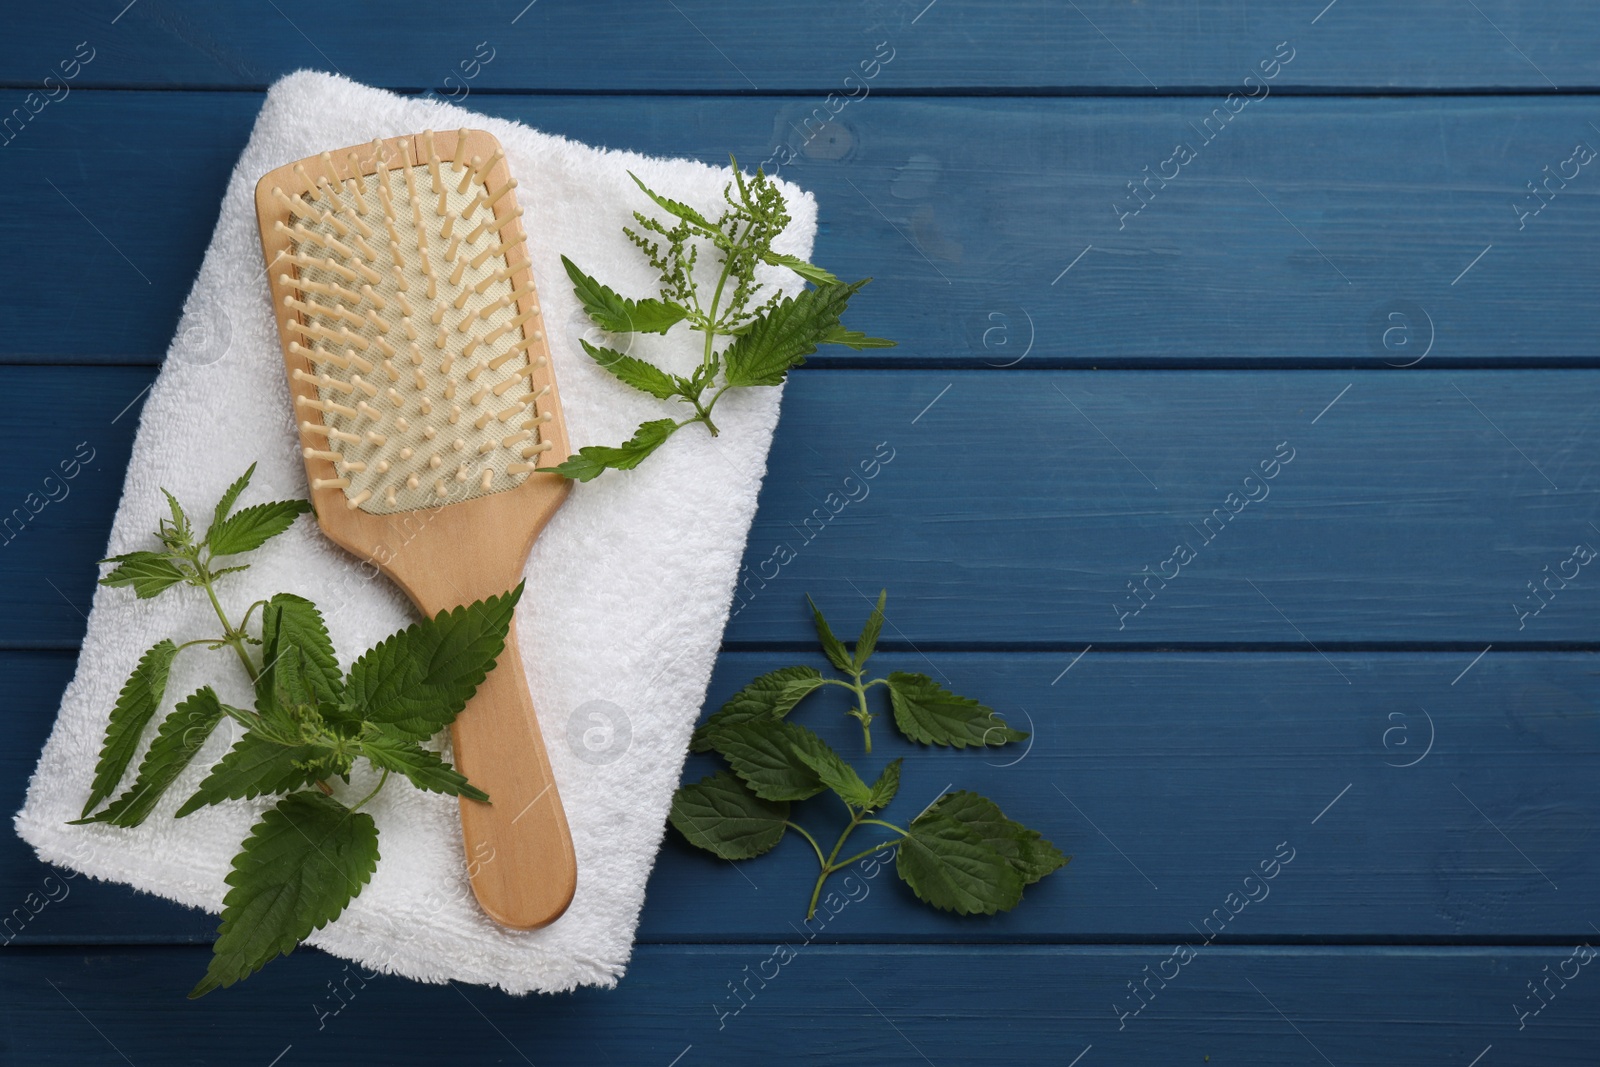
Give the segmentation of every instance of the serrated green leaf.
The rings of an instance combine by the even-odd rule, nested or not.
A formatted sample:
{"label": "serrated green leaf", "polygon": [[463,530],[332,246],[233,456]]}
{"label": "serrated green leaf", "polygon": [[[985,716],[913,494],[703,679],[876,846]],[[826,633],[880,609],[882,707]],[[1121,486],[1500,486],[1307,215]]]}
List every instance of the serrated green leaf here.
{"label": "serrated green leaf", "polygon": [[823,759],[825,750],[831,754],[824,742],[810,729],[776,718],[767,718],[716,727],[709,734],[710,743],[754,793],[764,799],[776,801],[802,800],[815,795],[826,787],[815,766],[803,757],[808,753],[817,759]]}
{"label": "serrated green leaf", "polygon": [[896,341],[873,337],[837,324],[819,339],[819,343],[844,346],[854,350],[875,349],[897,347]]}
{"label": "serrated green leaf", "polygon": [[253,462],[243,475],[230,485],[221,498],[216,506],[211,524],[207,531],[206,540],[210,540],[213,531],[227,518],[238,498],[249,483],[257,466]]}
{"label": "serrated green leaf", "polygon": [[[796,747],[796,755],[816,773],[823,784],[853,809],[870,806],[873,796],[872,790],[852,767],[841,757],[818,738],[814,747]],[[787,727],[798,730],[805,729],[790,723],[782,723]]]}
{"label": "serrated green leaf", "polygon": [[1012,909],[1021,898],[1024,882],[1018,870],[974,830],[948,816],[929,810],[913,821],[899,847],[896,864],[898,874],[920,899],[938,908],[960,914],[991,914]]}
{"label": "serrated green leaf", "polygon": [[202,808],[230,799],[249,799],[260,795],[282,793],[313,783],[331,771],[326,761],[330,750],[314,745],[284,745],[253,732],[247,732],[236,741],[230,750],[213,768],[194,793],[175,813],[175,818],[182,818]]}
{"label": "serrated green leaf", "polygon": [[847,285],[826,285],[785,298],[734,339],[723,354],[726,381],[731,386],[776,385],[783,381],[790,368],[804,364],[804,357],[812,353],[838,322],[850,299],[868,280]]}
{"label": "serrated green leaf", "polygon": [[679,426],[674,420],[670,418],[643,423],[630,440],[619,446],[587,446],[580,448],[577,454],[551,470],[560,476],[582,482],[590,481],[607,469],[629,470],[634,468],[664,443]]}
{"label": "serrated green leaf", "polygon": [[699,212],[685,204],[662,196],[649,189],[637,176],[629,172],[629,176],[644,193],[658,206],[702,231],[704,236],[711,237],[720,245],[727,244],[727,238]]}
{"label": "serrated green leaf", "polygon": [[566,257],[561,257],[575,292],[591,320],[606,331],[614,333],[665,333],[689,314],[684,307],[655,298],[635,300],[624,297],[586,274]]}
{"label": "serrated green leaf", "polygon": [[501,655],[516,604],[524,587],[520,583],[513,591],[441,613],[391,636],[356,660],[349,673],[344,696],[349,717],[386,725],[398,735],[423,740],[453,722]]}
{"label": "serrated green leaf", "polygon": [[767,249],[762,254],[763,261],[769,264],[787,267],[808,281],[818,285],[841,285],[841,280],[830,272],[797,257],[785,254],[777,253]]}
{"label": "serrated green leaf", "polygon": [[953,819],[973,831],[988,845],[1003,856],[1021,875],[1025,885],[1033,883],[1068,863],[1070,859],[1037,832],[1013,820],[1008,819],[994,802],[978,794],[966,791],[956,791],[940,797],[927,811]]}
{"label": "serrated green leaf", "polygon": [[162,540],[173,548],[187,548],[192,547],[193,532],[191,523],[184,510],[172,493],[162,487],[161,491],[169,504],[171,516],[171,526],[163,531]]}
{"label": "serrated green leaf", "polygon": [[402,774],[420,789],[482,801],[490,801],[489,795],[468,782],[466,778],[438,755],[421,747],[418,741],[374,730],[362,737],[360,753],[377,767]]}
{"label": "serrated green leaf", "polygon": [[645,361],[608,348],[598,347],[580,338],[580,345],[596,362],[623,383],[663,400],[671,398],[679,392],[679,385],[672,375]]}
{"label": "serrated green leaf", "polygon": [[100,579],[99,584],[112,587],[131,586],[139,599],[152,598],[172,586],[186,579],[186,575],[166,554],[147,551],[137,551],[101,561],[119,564],[109,573]]}
{"label": "serrated green leaf", "polygon": [[159,707],[164,696],[171,664],[178,650],[170,639],[163,639],[143,655],[122,688],[110,714],[102,747],[96,766],[89,797],[81,813],[85,817],[115,790],[125,773],[136,751],[145,728]]}
{"label": "serrated green leaf", "polygon": [[304,500],[286,500],[260,504],[244,509],[224,520],[208,532],[207,542],[214,556],[233,555],[257,549],[268,540],[288,529],[298,516],[312,510],[311,504]]}
{"label": "serrated green leaf", "polygon": [[866,807],[876,811],[885,808],[896,796],[899,789],[903,759],[897,758],[887,765],[872,786]]}
{"label": "serrated green leaf", "polygon": [[887,590],[883,589],[874,608],[865,624],[853,650],[852,661],[856,672],[863,671],[868,661],[874,652],[885,620],[884,610],[886,604]]}
{"label": "serrated green leaf", "polygon": [[188,996],[193,999],[249,976],[277,956],[289,954],[303,939],[335,919],[368,882],[380,858],[376,824],[366,812],[353,812],[337,801],[312,790],[286,796],[257,822],[234,859],[214,953],[206,974]]}
{"label": "serrated green leaf", "polygon": [[322,615],[311,601],[292,594],[278,593],[263,606],[262,625],[263,661],[256,685],[258,711],[302,705],[319,705],[330,713],[337,708],[343,692],[342,674]]}
{"label": "serrated green leaf", "polygon": [[673,826],[692,844],[728,860],[748,859],[769,852],[782,839],[789,812],[789,803],[767,801],[754,794],[734,774],[724,771],[678,789],[674,794],[669,819]]}
{"label": "serrated green leaf", "polygon": [[223,708],[211,687],[204,687],[180,703],[164,718],[140,766],[134,784],[110,805],[92,817],[79,822],[97,822],[124,827],[133,827],[142,823],[171,785],[184,770],[224,716]]}
{"label": "serrated green leaf", "polygon": [[813,615],[814,625],[823,650],[830,662],[839,670],[846,673],[854,673],[854,660],[843,644],[832,632],[820,609],[808,595],[807,601]]}
{"label": "serrated green leaf", "polygon": [[712,752],[709,732],[717,727],[762,718],[780,718],[790,712],[802,699],[822,686],[822,676],[816,669],[804,666],[784,668],[759,676],[734,695],[716,712],[697,728],[691,740],[691,752]]}
{"label": "serrated green leaf", "polygon": [[920,743],[952,746],[957,748],[989,746],[996,747],[1014,741],[1026,740],[1029,734],[1011,728],[990,708],[973,699],[957,695],[939,685],[925,675],[897,672],[888,677],[894,720],[901,731],[909,738]]}

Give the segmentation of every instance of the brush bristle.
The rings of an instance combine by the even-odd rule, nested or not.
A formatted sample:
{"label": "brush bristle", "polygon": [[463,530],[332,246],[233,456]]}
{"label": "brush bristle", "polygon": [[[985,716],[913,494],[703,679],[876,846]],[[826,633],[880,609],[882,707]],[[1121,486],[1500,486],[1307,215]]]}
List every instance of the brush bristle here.
{"label": "brush bristle", "polygon": [[337,477],[315,479],[313,489],[342,489],[348,507],[385,515],[509,490],[525,480],[551,445],[540,432],[553,416],[544,345],[532,287],[525,249],[510,198],[515,179],[491,188],[484,183],[504,155],[440,160],[430,131],[413,159],[409,140],[372,144],[364,167],[353,152],[343,166],[328,154],[293,168],[300,188],[271,192],[288,211],[289,254],[277,264],[288,348],[315,369],[293,371],[302,388],[295,411],[308,457],[333,460]]}

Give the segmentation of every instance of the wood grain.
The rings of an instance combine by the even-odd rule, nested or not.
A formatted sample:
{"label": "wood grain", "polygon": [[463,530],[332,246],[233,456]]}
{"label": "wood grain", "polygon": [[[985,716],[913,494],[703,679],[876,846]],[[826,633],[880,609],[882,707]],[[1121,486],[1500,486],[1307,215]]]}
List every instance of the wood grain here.
{"label": "wood grain", "polygon": [[[81,86],[257,88],[302,67],[337,70],[358,81],[402,89],[428,89],[468,103],[484,90],[658,92],[694,90],[739,93],[806,91],[820,107],[827,94],[974,90],[1167,93],[1237,87],[1281,41],[1291,40],[1301,53],[1277,81],[1305,88],[1590,90],[1600,83],[1600,30],[1582,8],[1549,0],[1477,0],[1473,5],[1427,0],[1400,5],[1314,2],[1252,6],[1225,0],[1158,0],[1137,4],[1087,0],[1065,5],[1043,0],[823,0],[802,6],[745,7],[694,0],[675,4],[561,4],[518,0],[441,19],[436,8],[404,5],[334,7],[286,2],[233,9],[187,0],[140,3],[119,17],[120,5],[74,0],[22,10],[1,54],[10,83],[33,88],[86,37],[97,52],[71,84]],[[893,56],[887,64],[862,67],[879,55]]]}
{"label": "wood grain", "polygon": [[[334,69],[592,143],[720,163],[781,164],[781,173],[818,195],[817,262],[849,277],[874,276],[850,324],[902,342],[898,350],[823,354],[792,378],[746,563],[769,576],[780,543],[799,549],[775,576],[748,581],[708,701],[713,706],[757,671],[807,657],[803,592],[850,631],[881,584],[891,591],[884,665],[924,672],[1030,723],[1037,738],[1020,763],[1010,753],[911,753],[901,804],[953,784],[992,795],[1076,855],[1068,869],[1034,888],[1016,913],[981,924],[933,914],[882,875],[780,970],[757,978],[780,945],[801,943],[788,893],[808,854],[788,843],[742,872],[685,848],[669,831],[639,926],[641,943],[616,991],[510,999],[475,988],[360,978],[339,961],[302,949],[239,988],[186,1006],[215,920],[117,887],[75,879],[0,955],[0,1059],[27,1062],[1592,1064],[1596,988],[1573,980],[1535,1017],[1528,988],[1593,939],[1594,591],[1586,578],[1519,621],[1514,599],[1599,534],[1592,461],[1600,305],[1594,299],[1592,167],[1551,180],[1575,146],[1597,139],[1591,94],[1600,87],[1600,24],[1555,0],[1247,5],[1228,0],[822,0],[805,6],[513,3],[441,18],[438,8],[79,0],[19,10],[0,43],[0,183],[25,209],[0,214],[0,385],[21,417],[0,421],[0,507],[34,506],[63,487],[0,549],[0,802],[18,804],[73,659],[119,489],[139,396],[170,340],[263,87],[294,68]],[[1119,620],[1110,599],[1287,440],[1298,451],[1253,502],[1135,616]],[[1248,907],[1135,1017],[1129,984],[1157,970],[1280,840],[1298,849],[1266,900]],[[50,875],[18,840],[0,842],[0,905],[24,906]],[[1285,41],[1294,57],[1217,133],[1230,93]],[[187,333],[178,357],[226,359],[230,324],[224,318]],[[69,96],[40,105],[40,79],[92,48]],[[95,455],[70,482],[44,484],[84,441]],[[799,713],[854,755],[828,708]],[[1176,178],[1146,179],[1195,147]]]}
{"label": "wood grain", "polygon": [[[879,653],[877,669],[916,671],[982,700],[1034,736],[1032,744],[978,753],[917,748],[897,738],[887,714],[874,723],[874,756],[862,757],[858,728],[829,691],[809,698],[794,714],[868,774],[904,756],[903,785],[886,819],[907,820],[947,786],[977,790],[1075,856],[1069,868],[1029,889],[1022,905],[1008,915],[970,920],[939,913],[915,902],[892,873],[838,875],[827,887],[841,898],[871,894],[812,934],[826,942],[1154,943],[1192,935],[1284,841],[1295,854],[1263,898],[1213,933],[1218,943],[1397,941],[1434,944],[1585,938],[1600,907],[1600,867],[1587,830],[1600,815],[1589,781],[1600,750],[1600,664],[1594,653],[1492,653],[1452,686],[1471,656],[1420,653],[1256,653],[1118,653],[1095,649],[1078,659],[1050,654]],[[692,849],[668,829],[638,935],[646,943],[771,942],[800,922],[816,866],[809,849],[797,838],[738,868]],[[208,941],[215,920],[83,878],[17,932],[17,944]],[[73,662],[63,653],[2,653],[0,668],[14,682],[4,721],[16,741],[0,759],[0,802],[15,808]],[[0,918],[42,886],[49,873],[20,841],[8,837],[0,849]],[[815,654],[724,653],[708,696],[711,709],[758,673],[800,661],[826,667]],[[834,804],[821,798],[795,806],[794,819],[830,845],[842,826]],[[691,782],[718,767],[711,757],[692,757],[684,775]],[[889,836],[864,829],[850,839],[853,852]],[[627,708],[639,737],[646,709]]]}
{"label": "wood grain", "polygon": [[[1367,367],[1491,365],[1597,365],[1600,322],[1588,234],[1600,226],[1599,161],[1582,168],[1537,216],[1520,221],[1515,206],[1541,203],[1526,186],[1562,166],[1581,139],[1600,146],[1587,100],[1493,96],[1410,99],[1271,98],[1249,105],[1206,145],[1197,129],[1220,101],[1190,98],[871,99],[837,117],[835,147],[821,145],[780,173],[817,195],[822,218],[814,259],[844,277],[873,277],[846,320],[901,347],[868,353],[822,352],[816,363],[1007,368],[1045,366],[1314,366]],[[261,102],[258,94],[83,93],[46,112],[0,156],[0,181],[34,206],[0,220],[0,269],[14,280],[0,304],[9,315],[0,360],[157,363],[168,348],[226,182]],[[729,152],[753,167],[806,116],[807,100],[789,99],[477,95],[471,106],[585,142],[725,163]],[[125,180],[163,188],[164,196],[131,201],[103,170],[69,164],[81,144],[117,142],[129,128],[162,151],[122,154]],[[232,325],[200,322],[181,358],[211,358]],[[1180,140],[1200,152],[1170,183],[1144,177],[1163,170]],[[68,263],[34,254],[39,244],[64,240],[83,252]],[[104,314],[75,315],[80,284],[94,288]],[[1150,203],[1123,224],[1136,180]],[[567,279],[538,278],[546,291]]]}
{"label": "wood grain", "polygon": [[479,988],[435,986],[362,974],[309,949],[277,962],[236,990],[189,1005],[181,995],[205,965],[206,949],[9,949],[0,959],[0,988],[11,1011],[6,1044],[20,1062],[113,1063],[119,1050],[133,1064],[206,1063],[339,1063],[370,1059],[375,1046],[406,1062],[453,1062],[468,1048],[480,1063],[645,1064],[785,1063],[819,1065],[868,1062],[919,1067],[1000,1062],[1106,1064],[1336,1064],[1340,1067],[1462,1067],[1494,1046],[1482,1063],[1583,1067],[1593,1064],[1592,1019],[1600,998],[1600,984],[1586,968],[1520,1030],[1512,1006],[1532,999],[1524,984],[1571,958],[1574,946],[1470,948],[1351,947],[1202,950],[1164,989],[1152,978],[1153,1001],[1119,1028],[1117,1009],[1134,1001],[1127,985],[1159,970],[1173,946],[810,946],[791,931],[781,967],[778,944],[639,947],[618,990],[584,989],[564,996],[512,998]]}
{"label": "wood grain", "polygon": [[[1594,647],[1595,581],[1583,576],[1552,596],[1550,578],[1580,542],[1600,548],[1592,449],[1600,371],[1028,372],[800,370],[789,386],[726,640],[738,647],[812,646],[804,594],[846,621],[863,615],[880,587],[892,592],[885,641],[903,648],[1044,648],[1075,653],[1087,645],[1268,647],[1286,649],[1388,646],[1450,648],[1462,666],[1485,647]],[[138,409],[110,422],[151,380],[146,368],[0,369],[0,385],[27,410],[52,410],[67,390],[75,401],[44,424],[0,423],[0,445],[13,460],[0,468],[0,502],[23,508],[57,464],[85,440],[100,451],[61,503],[48,503],[0,553],[0,647],[68,647],[80,639]],[[1255,477],[1286,441],[1295,456],[1270,481]],[[1162,581],[1179,543],[1197,552],[1174,580]],[[1227,517],[1248,494],[1270,494]]]}

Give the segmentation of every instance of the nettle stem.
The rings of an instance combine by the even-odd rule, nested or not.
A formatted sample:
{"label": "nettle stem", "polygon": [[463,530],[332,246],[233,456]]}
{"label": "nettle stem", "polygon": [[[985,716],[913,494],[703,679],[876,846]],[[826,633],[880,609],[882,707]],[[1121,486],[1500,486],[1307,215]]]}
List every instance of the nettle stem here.
{"label": "nettle stem", "polygon": [[[727,332],[718,317],[722,297],[726,284],[732,273],[736,250],[743,245],[753,228],[753,224],[746,227],[743,234],[733,241],[733,247],[724,250],[724,263],[709,308],[701,317],[701,327],[705,335],[702,360],[702,368],[710,368],[713,360],[715,339],[721,333]],[[729,387],[725,385],[703,404],[698,395],[688,399],[697,411],[694,420],[703,423],[714,438],[721,434],[710,415],[717,401]],[[711,384],[709,380],[704,385]]]}
{"label": "nettle stem", "polygon": [[885,679],[876,679],[862,683],[862,672],[854,672],[851,680],[847,681],[824,677],[823,683],[840,686],[849,689],[855,696],[857,706],[847,711],[848,715],[857,719],[861,724],[865,754],[872,754],[872,741],[870,726],[876,715],[868,708],[866,693],[873,686],[886,683]]}
{"label": "nettle stem", "polygon": [[860,860],[894,846],[896,841],[882,842],[843,860],[837,859],[846,841],[859,826],[871,824],[893,830],[903,838],[909,836],[906,831],[895,825],[878,819],[867,817],[867,809],[858,810],[851,808],[852,818],[838,839],[829,855],[824,860],[819,846],[809,834],[793,823],[786,824],[801,833],[812,845],[818,856],[820,869],[808,906],[806,920],[813,919],[824,883],[830,875]]}
{"label": "nettle stem", "polygon": [[[223,643],[233,648],[254,686],[258,678],[258,672],[245,647],[245,631],[243,625],[234,628],[223,609],[213,587],[214,578],[209,569],[209,560],[202,562],[197,558],[193,558],[196,580],[204,590],[223,628]],[[257,605],[252,605],[245,618],[246,623]]]}
{"label": "nettle stem", "polygon": [[[214,577],[209,568],[209,559],[201,561],[197,554],[189,558],[195,569],[195,580],[204,590],[223,629],[223,636],[217,644],[225,644],[232,647],[245,670],[254,689],[258,681],[260,672],[252,660],[247,649],[247,624],[257,608],[265,605],[266,601],[258,601],[250,606],[240,625],[236,628],[228,618],[214,589]],[[325,795],[331,796],[334,791],[326,780],[318,780],[313,784]],[[387,780],[388,773],[386,770],[379,783],[379,790]],[[248,721],[239,721],[247,730],[252,726]],[[370,794],[361,804],[371,799]]]}

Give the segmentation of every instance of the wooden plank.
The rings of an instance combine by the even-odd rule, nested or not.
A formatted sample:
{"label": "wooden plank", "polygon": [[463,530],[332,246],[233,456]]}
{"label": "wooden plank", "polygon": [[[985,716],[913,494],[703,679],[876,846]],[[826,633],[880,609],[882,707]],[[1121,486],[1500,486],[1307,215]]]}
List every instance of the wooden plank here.
{"label": "wooden plank", "polygon": [[[1434,943],[1583,938],[1600,906],[1600,862],[1590,845],[1599,812],[1590,780],[1600,744],[1594,728],[1599,682],[1594,654],[1521,653],[1488,657],[1452,686],[1468,657],[1434,654],[1248,654],[1103,653],[1097,648],[1080,659],[1046,654],[880,653],[877,669],[921,672],[988,703],[1034,735],[1032,745],[981,753],[917,748],[899,739],[886,715],[874,724],[874,755],[862,757],[859,728],[829,691],[795,713],[867,773],[904,756],[902,792],[885,817],[902,825],[947,787],[979,791],[1076,857],[1068,868],[1030,889],[1022,905],[1005,916],[964,920],[916,903],[891,871],[864,863],[828,883],[822,920],[805,927],[820,942],[1163,942],[1207,932],[1221,942],[1398,940]],[[669,831],[650,885],[639,936],[643,942],[775,941],[802,924],[817,864],[802,840],[785,841],[773,854],[735,867],[692,849]],[[20,944],[209,941],[215,922],[199,914],[82,878],[50,885],[58,899],[7,932]],[[73,663],[66,654],[3,653],[0,666],[13,685],[5,710],[11,743],[0,756],[0,805],[15,810]],[[18,839],[6,835],[0,848],[0,917],[44,888],[50,873]],[[713,708],[756,674],[817,656],[725,653],[707,702]],[[796,806],[794,818],[830,846],[842,827],[832,802],[822,798]],[[866,829],[852,838],[848,856],[892,835]],[[692,781],[718,766],[712,757],[692,757],[684,777]]]}
{"label": "wooden plank", "polygon": [[1594,21],[1553,0],[1482,0],[1474,6],[1431,0],[1399,6],[1319,3],[1254,7],[1226,0],[1129,4],[1095,0],[1065,6],[1038,0],[874,0],[866,4],[832,0],[785,8],[750,8],[693,0],[674,5],[582,6],[513,0],[442,20],[436,7],[414,4],[340,8],[289,2],[230,9],[193,1],[96,4],[76,0],[27,10],[0,55],[10,84],[32,88],[87,38],[94,51],[71,85],[129,87],[260,86],[304,66],[338,71],[368,84],[431,89],[460,98],[488,89],[765,92],[802,90],[815,94],[948,88],[1182,91],[1200,87],[1237,87],[1286,41],[1299,53],[1275,81],[1297,87],[1583,89],[1600,83]]}
{"label": "wooden plank", "polygon": [[[887,585],[892,595],[887,640],[902,647],[1031,647],[1075,652],[1087,645],[1266,645],[1283,648],[1447,644],[1471,657],[1486,646],[1594,644],[1593,585],[1572,553],[1577,543],[1600,548],[1590,441],[1600,371],[1404,372],[1027,372],[801,370],[789,387],[727,640],[744,648],[810,643],[805,593],[845,619],[865,611],[866,596]],[[0,647],[72,647],[79,641],[130,445],[138,405],[116,418],[151,380],[148,368],[0,368],[0,384],[17,411],[42,414],[0,423],[0,445],[12,460],[0,473],[0,517],[30,519],[0,550]],[[95,457],[72,482],[45,481],[85,443]]]}
{"label": "wooden plank", "polygon": [[[6,1048],[28,1064],[153,1063],[413,1063],[837,1064],[867,1062],[924,1067],[928,1064],[1046,1062],[1079,1067],[1127,1063],[1408,1065],[1527,1064],[1561,1067],[1592,1064],[1600,983],[1574,960],[1574,947],[1461,949],[1206,949],[1177,971],[1137,1015],[1117,1020],[1134,1000],[1127,984],[1160,970],[1172,947],[998,948],[978,946],[846,947],[806,945],[791,934],[790,957],[771,945],[640,947],[618,989],[514,999],[482,988],[429,986],[392,978],[363,979],[355,968],[309,950],[272,964],[241,986],[189,1004],[182,996],[205,967],[205,949],[9,950],[0,958],[0,984],[8,1009]],[[1574,977],[1518,1029],[1516,1005],[1536,1002],[1524,984],[1563,969]],[[748,978],[750,994],[741,1001],[729,987]]]}
{"label": "wooden plank", "polygon": [[[817,193],[823,212],[815,259],[845,276],[877,278],[850,313],[853,323],[902,342],[894,351],[826,356],[840,365],[1062,366],[1385,365],[1596,363],[1600,305],[1592,300],[1591,238],[1600,228],[1600,198],[1588,193],[1593,167],[1572,163],[1575,142],[1600,145],[1586,100],[1498,96],[1437,99],[1266,98],[1231,118],[1219,99],[870,99],[845,112],[781,173]],[[213,211],[261,100],[246,93],[82,93],[43,113],[0,154],[0,181],[30,206],[0,219],[0,266],[9,278],[0,361],[156,362],[165,351],[214,221]],[[748,166],[770,159],[775,139],[805,128],[809,99],[478,95],[471,106],[589,142],[723,162],[731,151]],[[92,164],[82,146],[115,146],[117,167]],[[1197,153],[1186,165],[1171,161],[1179,141]],[[83,292],[94,292],[99,314],[80,314]],[[73,248],[74,255],[40,256],[40,247]],[[158,195],[128,197],[127,188],[160,190]]]}

